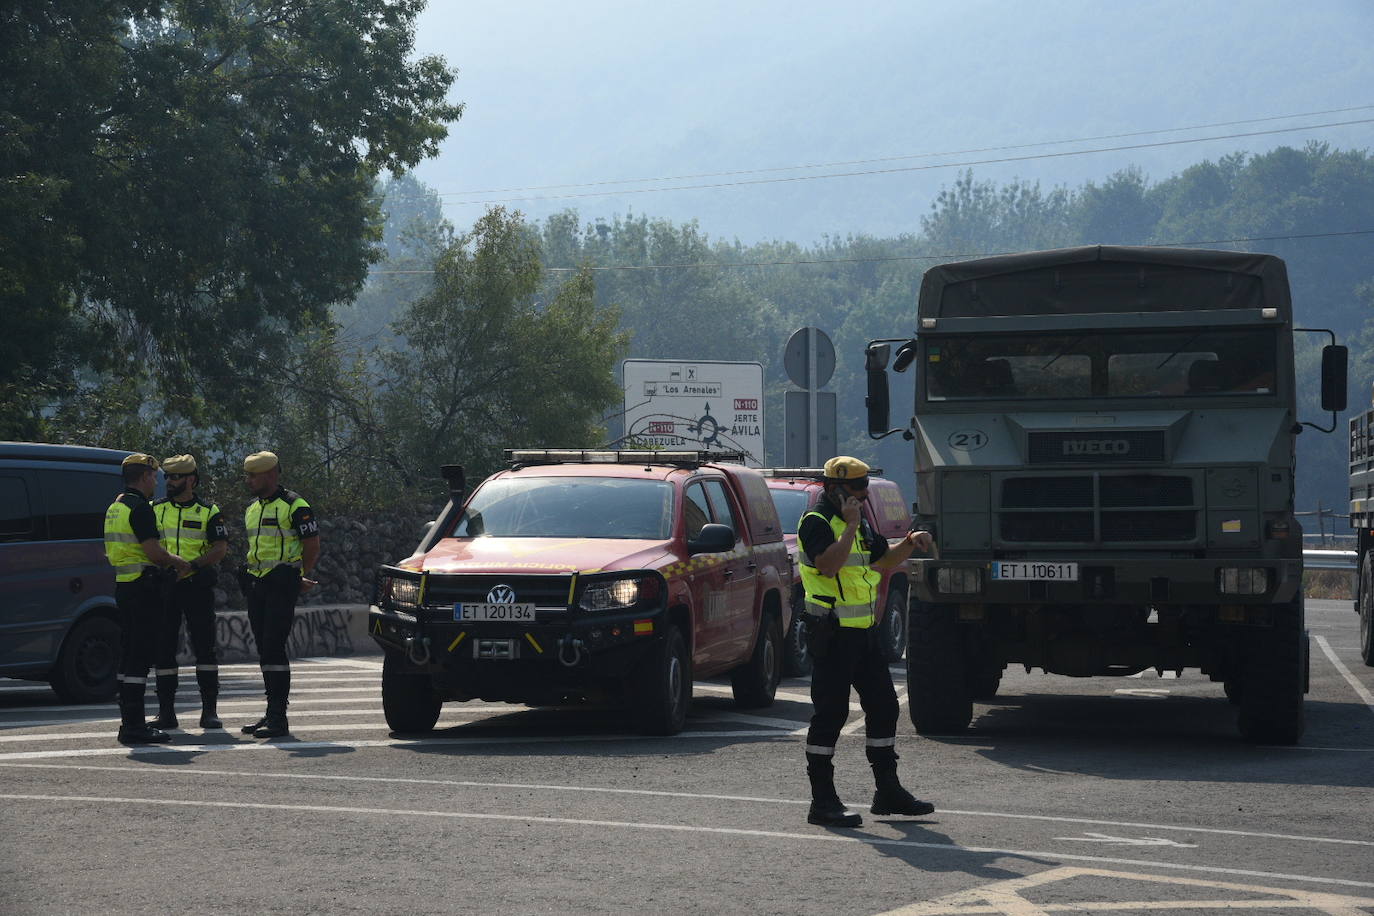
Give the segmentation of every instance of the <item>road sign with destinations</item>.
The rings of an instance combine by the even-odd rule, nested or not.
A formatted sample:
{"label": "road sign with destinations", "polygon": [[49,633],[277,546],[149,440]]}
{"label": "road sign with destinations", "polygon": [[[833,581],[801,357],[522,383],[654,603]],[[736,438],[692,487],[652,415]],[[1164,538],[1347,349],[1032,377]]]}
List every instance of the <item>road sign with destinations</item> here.
{"label": "road sign with destinations", "polygon": [[654,448],[724,449],[746,451],[749,465],[762,466],[764,456],[763,373],[761,364],[752,362],[714,362],[702,361],[626,360],[623,365],[626,444]]}

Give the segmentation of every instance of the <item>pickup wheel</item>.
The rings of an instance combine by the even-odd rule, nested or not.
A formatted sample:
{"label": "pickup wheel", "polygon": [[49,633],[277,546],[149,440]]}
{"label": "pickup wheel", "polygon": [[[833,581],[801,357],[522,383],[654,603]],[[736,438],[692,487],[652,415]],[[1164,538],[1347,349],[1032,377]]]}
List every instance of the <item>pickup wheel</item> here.
{"label": "pickup wheel", "polygon": [[668,625],[663,638],[639,672],[636,714],[641,731],[655,735],[673,735],[681,731],[685,725],[692,694],[690,661],[685,640],[677,626]]}
{"label": "pickup wheel", "polygon": [[1361,559],[1357,606],[1359,617],[1359,644],[1361,657],[1367,666],[1374,667],[1374,553],[1366,551]]}
{"label": "pickup wheel", "polygon": [[384,659],[382,682],[382,695],[385,720],[392,731],[402,733],[420,733],[432,731],[440,715],[442,704],[441,698],[435,694],[428,675],[406,669],[405,659],[398,653],[388,652]]}
{"label": "pickup wheel", "polygon": [[912,602],[910,613],[910,639],[907,652],[908,702],[911,720],[918,733],[924,735],[957,734],[966,730],[972,717],[972,702],[965,670],[965,657],[955,607],[916,600]]}
{"label": "pickup wheel", "polygon": [[744,709],[767,707],[773,704],[781,674],[782,660],[782,640],[779,620],[770,612],[764,617],[754,650],[749,661],[731,672],[732,691],[737,706]]}
{"label": "pickup wheel", "polygon": [[889,662],[896,662],[901,660],[906,651],[908,638],[907,633],[908,616],[906,594],[901,588],[894,585],[889,587],[883,619],[880,624],[879,638],[884,658]]}
{"label": "pickup wheel", "polygon": [[794,677],[807,677],[813,672],[814,660],[811,655],[806,640],[806,623],[803,611],[803,600],[799,597],[793,604],[793,613],[784,641],[783,650],[785,674]]}
{"label": "pickup wheel", "polygon": [[1243,739],[1253,743],[1291,745],[1298,741],[1304,730],[1304,697],[1308,674],[1309,640],[1304,625],[1303,599],[1300,595],[1287,605],[1274,606],[1275,621],[1272,627],[1248,634],[1242,666],[1238,679],[1238,725]]}
{"label": "pickup wheel", "polygon": [[49,673],[49,683],[61,701],[70,704],[87,704],[111,699],[115,694],[117,669],[120,652],[120,626],[111,619],[97,614],[85,617],[72,628],[64,641],[57,661]]}

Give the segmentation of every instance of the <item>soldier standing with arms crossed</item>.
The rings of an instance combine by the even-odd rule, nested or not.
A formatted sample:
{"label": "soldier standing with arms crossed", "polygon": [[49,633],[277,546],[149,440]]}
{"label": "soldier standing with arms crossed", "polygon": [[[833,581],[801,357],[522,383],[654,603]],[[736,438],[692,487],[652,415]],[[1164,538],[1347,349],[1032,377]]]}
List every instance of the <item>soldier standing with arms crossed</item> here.
{"label": "soldier standing with arms crossed", "polygon": [[813,794],[807,822],[830,827],[858,827],[862,816],[846,809],[835,790],[833,759],[837,740],[848,717],[851,685],[857,692],[865,715],[866,751],[877,784],[871,813],[918,816],[933,813],[934,805],[915,798],[898,782],[895,735],[900,709],[887,662],[879,645],[876,615],[877,586],[882,572],[899,566],[916,549],[929,550],[934,542],[929,532],[911,532],[891,546],[862,520],[862,504],[868,495],[868,465],[854,457],[838,456],[824,463],[824,496],[800,521],[798,535],[809,647],[815,660],[811,688],[814,711],[806,741],[807,771]]}
{"label": "soldier standing with arms crossed", "polygon": [[184,615],[196,662],[196,676],[202,703],[200,726],[205,729],[222,729],[222,723],[217,716],[218,668],[215,640],[214,593],[217,566],[227,553],[228,533],[218,506],[196,495],[199,477],[195,458],[189,454],[169,457],[161,465],[167,481],[167,497],[152,503],[164,548],[187,559],[193,573],[166,585],[164,592],[164,610],[156,647],[156,687],[160,715],[150,724],[160,729],[177,728],[175,700],[178,685],[177,650],[182,619]]}
{"label": "soldier standing with arms crossed", "polygon": [[149,502],[156,489],[158,460],[148,454],[134,453],[122,460],[122,475],[126,488],[107,509],[104,525],[104,540],[107,559],[115,570],[115,598],[121,620],[121,652],[118,695],[121,721],[117,740],[127,744],[163,743],[170,740],[167,733],[145,722],[144,697],[154,635],[162,613],[160,567],[169,568],[182,575],[190,574],[190,566],[184,558],[167,552],[160,542],[156,517]]}
{"label": "soldier standing with arms crossed", "polygon": [[280,463],[276,454],[266,450],[248,456],[244,463],[249,491],[255,498],[245,510],[245,530],[248,541],[248,554],[243,581],[250,625],[258,650],[267,703],[266,713],[259,721],[243,727],[240,731],[261,738],[275,738],[288,734],[287,709],[290,686],[290,669],[287,648],[298,596],[318,584],[312,577],[320,550],[318,523],[306,499],[280,485]]}

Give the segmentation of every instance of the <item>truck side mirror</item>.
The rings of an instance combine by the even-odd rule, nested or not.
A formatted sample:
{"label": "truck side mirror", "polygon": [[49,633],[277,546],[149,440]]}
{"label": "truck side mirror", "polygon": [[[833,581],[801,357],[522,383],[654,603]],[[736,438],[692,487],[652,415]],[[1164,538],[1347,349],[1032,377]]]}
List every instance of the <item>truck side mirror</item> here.
{"label": "truck side mirror", "polygon": [[1340,413],[1347,408],[1347,379],[1348,347],[1332,344],[1323,347],[1321,367],[1321,404],[1323,410]]}
{"label": "truck side mirror", "polygon": [[717,553],[733,550],[736,542],[734,530],[728,525],[709,523],[702,527],[697,537],[688,541],[688,550],[691,555],[702,553]]}
{"label": "truck side mirror", "polygon": [[868,430],[871,437],[878,438],[888,433],[890,429],[890,402],[887,375],[887,367],[890,351],[889,344],[872,344],[865,350],[865,366],[867,378],[867,395],[866,399]]}
{"label": "truck side mirror", "polygon": [[451,499],[457,504],[461,504],[464,500],[465,490],[465,471],[463,465],[441,465],[440,470],[441,475],[448,485]]}

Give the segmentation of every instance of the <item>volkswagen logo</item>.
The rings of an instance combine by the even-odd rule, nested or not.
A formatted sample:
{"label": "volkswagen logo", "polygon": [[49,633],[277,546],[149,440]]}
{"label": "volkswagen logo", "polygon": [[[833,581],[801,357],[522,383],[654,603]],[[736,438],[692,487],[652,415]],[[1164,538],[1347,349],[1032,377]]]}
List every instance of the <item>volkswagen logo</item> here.
{"label": "volkswagen logo", "polygon": [[515,592],[511,586],[503,584],[498,584],[491,589],[487,595],[487,599],[488,603],[497,604],[511,604],[515,603]]}

